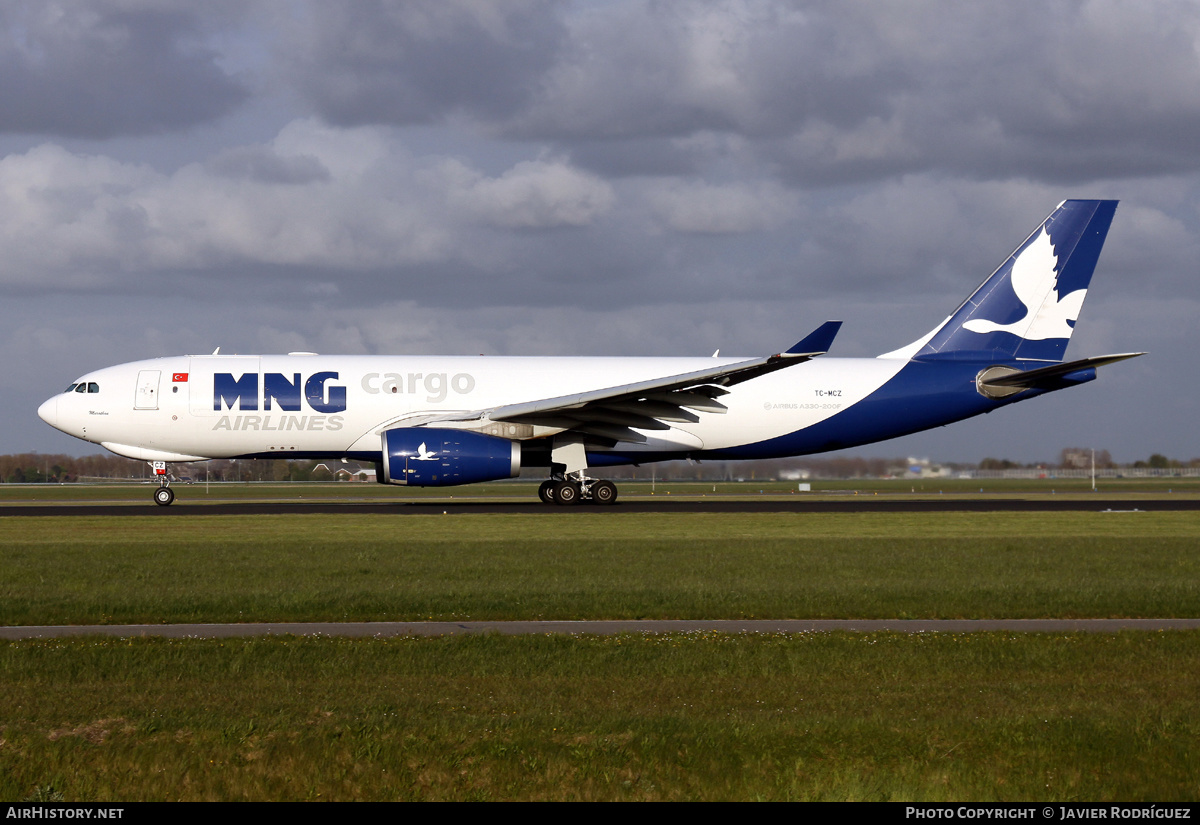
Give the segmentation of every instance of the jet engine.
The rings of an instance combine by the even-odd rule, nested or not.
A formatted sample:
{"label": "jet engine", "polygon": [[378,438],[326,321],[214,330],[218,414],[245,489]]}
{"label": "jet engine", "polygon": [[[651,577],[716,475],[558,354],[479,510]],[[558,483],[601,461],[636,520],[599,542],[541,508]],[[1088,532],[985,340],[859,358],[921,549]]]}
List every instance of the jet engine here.
{"label": "jet engine", "polygon": [[463,430],[431,428],[395,428],[382,432],[383,471],[378,479],[381,483],[416,486],[449,486],[517,477],[520,470],[520,442]]}

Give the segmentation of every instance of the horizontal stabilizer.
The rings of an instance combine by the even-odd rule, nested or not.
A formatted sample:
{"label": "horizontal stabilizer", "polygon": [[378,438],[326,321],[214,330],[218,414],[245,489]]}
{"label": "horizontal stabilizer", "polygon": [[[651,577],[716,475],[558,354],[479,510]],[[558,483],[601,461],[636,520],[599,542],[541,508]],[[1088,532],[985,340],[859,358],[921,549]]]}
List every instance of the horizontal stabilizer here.
{"label": "horizontal stabilizer", "polygon": [[999,377],[983,379],[980,383],[985,386],[998,387],[1030,388],[1072,373],[1101,366],[1144,355],[1143,352],[1098,356],[1039,368],[1031,370],[1014,372]]}

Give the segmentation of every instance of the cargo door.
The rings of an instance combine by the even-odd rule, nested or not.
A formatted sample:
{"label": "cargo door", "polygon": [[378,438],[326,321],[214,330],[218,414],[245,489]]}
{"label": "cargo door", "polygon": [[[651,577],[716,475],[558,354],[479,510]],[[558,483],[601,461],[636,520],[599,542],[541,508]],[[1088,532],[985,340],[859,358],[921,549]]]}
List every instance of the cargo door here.
{"label": "cargo door", "polygon": [[134,405],[134,410],[158,410],[158,395],[160,376],[160,370],[141,370],[138,374]]}

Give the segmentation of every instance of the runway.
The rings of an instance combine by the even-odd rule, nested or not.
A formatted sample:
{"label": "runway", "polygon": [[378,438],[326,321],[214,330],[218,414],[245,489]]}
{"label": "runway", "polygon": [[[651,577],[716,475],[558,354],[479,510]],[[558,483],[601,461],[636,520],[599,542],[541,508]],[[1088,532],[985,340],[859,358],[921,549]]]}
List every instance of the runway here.
{"label": "runway", "polygon": [[628,499],[608,507],[584,504],[567,507],[546,505],[536,500],[525,501],[476,499],[321,501],[230,501],[211,503],[178,499],[173,506],[121,503],[32,505],[0,505],[0,517],[71,516],[147,516],[164,518],[195,516],[334,514],[414,515],[549,514],[568,516],[572,514],[618,515],[624,513],[841,513],[1040,512],[1155,512],[1200,510],[1200,499],[1182,496],[1148,499],[1058,496],[975,498],[951,495],[934,498],[909,499],[865,495],[834,499],[811,499],[783,495],[751,499],[710,497]]}
{"label": "runway", "polygon": [[997,632],[1034,633],[1112,633],[1124,631],[1200,630],[1200,619],[994,619],[990,620],[660,620],[418,622],[197,624],[143,625],[35,626],[0,628],[0,639],[10,640],[96,636],[124,638],[151,637],[213,639],[288,635],[358,638],[415,637],[492,634],[505,635],[565,634],[570,635],[661,634],[667,633],[786,634],[839,632],[950,633]]}

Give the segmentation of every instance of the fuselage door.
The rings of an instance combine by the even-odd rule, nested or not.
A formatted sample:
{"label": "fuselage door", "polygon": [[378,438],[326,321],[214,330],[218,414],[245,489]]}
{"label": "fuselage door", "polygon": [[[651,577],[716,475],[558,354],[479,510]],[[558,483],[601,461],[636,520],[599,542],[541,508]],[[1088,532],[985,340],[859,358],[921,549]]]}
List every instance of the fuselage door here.
{"label": "fuselage door", "polygon": [[160,376],[160,370],[141,370],[138,374],[135,397],[134,410],[158,410],[158,395]]}

